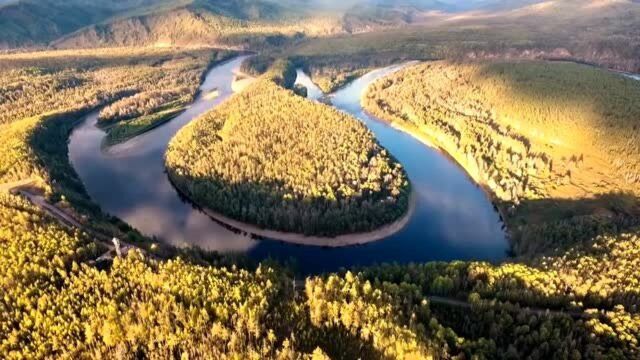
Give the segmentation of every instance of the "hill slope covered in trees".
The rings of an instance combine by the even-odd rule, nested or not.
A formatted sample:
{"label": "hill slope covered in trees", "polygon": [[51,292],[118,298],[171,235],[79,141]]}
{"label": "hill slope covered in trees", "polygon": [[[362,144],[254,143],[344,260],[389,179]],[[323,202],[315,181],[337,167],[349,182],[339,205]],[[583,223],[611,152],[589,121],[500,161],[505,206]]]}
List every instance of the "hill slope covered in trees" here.
{"label": "hill slope covered in trees", "polygon": [[[158,244],[146,247],[142,238],[123,224],[107,219],[92,205],[68,161],[66,145],[68,134],[79,114],[132,94],[123,91],[153,86],[166,65],[191,63],[194,69],[206,69],[207,51],[160,49],[102,50],[1,55],[2,86],[6,95],[0,102],[12,115],[4,118],[0,127],[0,182],[39,175],[48,201],[79,218],[85,229],[68,228],[19,195],[0,194],[0,351],[0,357],[10,359],[35,358],[135,358],[306,359],[497,358],[638,359],[640,279],[638,275],[638,228],[597,236],[582,234],[579,241],[548,256],[533,255],[501,264],[458,262],[377,266],[350,272],[313,276],[295,284],[289,272],[272,264],[253,266],[232,265],[237,261],[190,251],[170,250]],[[145,247],[145,254],[136,250],[106,266],[97,267],[94,260],[107,250],[95,236],[99,232]],[[305,100],[269,83],[257,85],[296,103]],[[211,60],[224,59],[229,53],[220,51]],[[287,76],[276,76],[281,84],[290,84]],[[68,79],[72,69],[78,70],[78,79]]]}
{"label": "hill slope covered in trees", "polygon": [[509,63],[499,62],[462,64],[443,62],[429,62],[407,68],[372,85],[363,101],[369,111],[440,147],[453,156],[474,178],[492,191],[507,217],[507,222],[514,235],[514,248],[517,254],[534,254],[571,244],[593,235],[638,224],[640,179],[639,158],[640,83],[626,77],[583,65],[566,63],[530,62]]}
{"label": "hill slope covered in trees", "polygon": [[408,26],[388,26],[385,31],[378,31],[374,28],[358,33],[306,38],[295,43],[290,47],[276,50],[274,56],[286,56],[298,58],[313,79],[325,91],[331,91],[343,84],[347,80],[364,71],[405,60],[447,60],[540,59],[577,61],[628,72],[640,73],[640,33],[640,3],[626,0],[603,1],[559,0],[511,9],[475,11],[459,13],[419,12],[413,15]]}
{"label": "hill slope covered in trees", "polygon": [[187,0],[150,0],[98,1],[76,0],[63,1],[49,0],[18,0],[9,2],[0,8],[0,48],[7,47],[18,47],[34,45],[44,45],[53,40],[84,27],[112,19],[118,17],[176,7],[184,4]]}

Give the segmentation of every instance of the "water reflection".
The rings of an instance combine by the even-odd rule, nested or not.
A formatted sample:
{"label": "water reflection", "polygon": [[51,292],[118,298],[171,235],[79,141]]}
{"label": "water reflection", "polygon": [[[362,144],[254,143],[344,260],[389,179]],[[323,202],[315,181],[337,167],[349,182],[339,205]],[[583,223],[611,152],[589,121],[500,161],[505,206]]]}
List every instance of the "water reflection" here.
{"label": "water reflection", "polygon": [[318,100],[324,95],[322,91],[313,83],[309,77],[305,75],[301,69],[297,69],[297,77],[295,83],[307,87],[307,98],[314,100]]}
{"label": "water reflection", "polygon": [[[179,246],[194,245],[204,249],[228,252],[244,252],[255,246],[258,242],[228,230],[181,200],[165,174],[163,158],[168,142],[180,128],[199,115],[210,109],[231,95],[232,70],[238,68],[245,57],[241,57],[214,68],[208,73],[201,87],[201,96],[182,114],[170,122],[162,126],[122,144],[109,148],[106,152],[101,151],[101,143],[105,135],[103,131],[96,127],[97,113],[90,114],[81,126],[75,129],[71,136],[69,150],[70,160],[83,182],[89,194],[105,211],[122,219],[147,235],[156,236],[173,245]],[[213,99],[206,99],[206,94],[213,89],[218,89],[220,95]]]}
{"label": "water reflection", "polygon": [[[230,96],[233,71],[244,59],[239,58],[212,69],[208,74],[202,87],[204,95],[208,90],[219,89],[220,97],[207,100],[203,95],[184,113],[172,121],[141,136],[103,152],[99,147],[105,134],[95,126],[97,114],[91,114],[72,134],[70,140],[70,159],[92,198],[107,212],[117,216],[148,235],[154,235],[171,244],[179,246],[189,245],[224,252],[243,252],[257,260],[272,258],[295,263],[299,271],[304,274],[335,270],[344,267],[394,261],[399,262],[464,259],[497,260],[504,258],[507,246],[497,214],[483,192],[471,182],[461,169],[441,154],[411,137],[367,116],[360,107],[360,95],[372,81],[399,68],[393,67],[372,72],[331,96],[336,107],[361,119],[375,134],[378,139],[405,166],[417,196],[416,212],[404,230],[384,240],[363,246],[333,249],[292,245],[270,240],[253,240],[235,233],[218,224],[182,200],[168,180],[163,168],[163,157],[168,142],[181,127]],[[299,72],[298,82],[307,86],[310,98],[318,99],[323,95],[304,73]]]}
{"label": "water reflection", "polygon": [[495,252],[498,258],[502,255],[495,249],[505,247],[506,243],[498,215],[482,190],[473,183],[455,163],[439,152],[426,146],[414,138],[366,114],[360,104],[361,97],[370,83],[400,69],[401,65],[371,72],[331,96],[332,102],[335,107],[348,112],[364,122],[374,133],[379,142],[393,154],[405,168],[412,182],[414,190],[417,195],[417,206],[415,218],[408,226],[409,233],[415,231],[413,236],[421,237],[420,228],[425,219],[430,219],[433,225],[438,227],[451,245],[488,247]]}

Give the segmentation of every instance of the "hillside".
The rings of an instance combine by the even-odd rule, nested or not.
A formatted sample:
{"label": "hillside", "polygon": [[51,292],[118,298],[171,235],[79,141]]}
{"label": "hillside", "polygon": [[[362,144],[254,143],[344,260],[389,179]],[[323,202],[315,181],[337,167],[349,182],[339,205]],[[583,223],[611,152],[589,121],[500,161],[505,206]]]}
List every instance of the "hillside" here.
{"label": "hillside", "polygon": [[367,31],[356,34],[338,34],[330,36],[308,38],[276,52],[272,56],[286,56],[294,58],[305,68],[315,82],[325,91],[330,92],[352,77],[374,68],[408,60],[457,60],[532,59],[567,60],[586,63],[611,69],[635,73],[640,71],[640,3],[624,0],[594,1],[558,0],[502,11],[472,11],[453,14],[433,11],[412,12],[410,23],[403,26],[393,26],[383,31]]}
{"label": "hillside", "polygon": [[67,1],[45,0],[20,0],[8,2],[0,8],[0,48],[31,46],[36,45],[43,45],[64,35],[89,25],[102,22],[120,16],[151,11],[156,11],[181,5],[185,0],[143,0],[99,1],[75,0]]}
{"label": "hillside", "polygon": [[512,231],[514,252],[518,255],[529,255],[566,247],[598,233],[612,231],[637,224],[640,213],[640,179],[638,130],[640,115],[640,86],[635,80],[583,65],[564,63],[523,62],[513,63],[496,62],[463,64],[439,62],[427,62],[401,71],[371,87],[363,102],[369,111],[422,139],[439,146],[465,168],[473,178],[491,190],[507,218],[507,224]]}
{"label": "hillside", "polygon": [[125,18],[107,23],[93,25],[57,40],[54,44],[57,48],[142,45],[212,45],[216,44],[225,46],[246,47],[278,46],[288,37],[293,37],[301,34],[318,35],[343,31],[336,17],[330,16],[308,16],[304,10],[295,6],[286,8],[268,1],[237,1],[221,3],[201,0],[172,10]]}
{"label": "hillside", "polygon": [[[170,34],[160,31],[165,26],[171,27],[174,35],[185,32],[185,40],[194,40],[194,34],[200,36],[197,40],[206,41],[216,38],[221,32],[238,31],[239,26],[248,29],[256,22],[272,23],[272,28],[255,30],[257,31],[272,32],[280,20],[297,18],[305,12],[294,7],[284,8],[274,1],[262,0],[244,0],[222,1],[200,0],[145,0],[103,1],[97,2],[82,0],[59,2],[52,0],[37,1],[33,0],[22,0],[15,2],[9,2],[0,8],[0,48],[32,46],[43,46],[54,40],[68,36],[72,33],[79,31],[73,44],[78,45],[93,41],[115,45],[121,45],[126,42],[139,44],[154,38],[168,38]],[[121,37],[129,37],[126,41]]]}

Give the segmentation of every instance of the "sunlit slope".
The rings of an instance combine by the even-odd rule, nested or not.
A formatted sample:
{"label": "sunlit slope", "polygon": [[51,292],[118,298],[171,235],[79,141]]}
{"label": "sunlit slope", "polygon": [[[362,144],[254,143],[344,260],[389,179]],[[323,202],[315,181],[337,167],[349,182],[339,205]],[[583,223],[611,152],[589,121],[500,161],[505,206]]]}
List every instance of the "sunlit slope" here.
{"label": "sunlit slope", "polygon": [[325,90],[331,90],[341,85],[346,78],[365,70],[405,60],[514,59],[562,59],[578,61],[629,72],[640,72],[640,3],[623,0],[597,1],[558,0],[541,2],[508,10],[480,10],[455,13],[428,11],[414,11],[407,20],[409,25],[396,27],[387,30],[312,38],[297,43],[286,52],[302,59],[313,80]]}
{"label": "sunlit slope", "polygon": [[112,0],[96,2],[83,0],[56,2],[52,0],[37,1],[33,0],[23,0],[0,7],[0,47],[43,46],[56,39],[59,47],[92,47],[108,45],[135,45],[173,42],[180,43],[210,42],[230,33],[239,36],[257,32],[267,34],[286,32],[290,34],[303,29],[315,28],[330,29],[333,25],[315,20],[299,25],[295,30],[286,28],[302,18],[311,18],[311,11],[301,1],[294,6],[281,6],[278,1],[260,0],[233,0],[225,1],[203,0],[134,0],[116,1]]}
{"label": "sunlit slope", "polygon": [[[367,109],[377,115],[405,127],[411,132],[427,138],[451,154],[479,181],[487,185],[499,200],[519,205],[519,212],[523,217],[512,223],[514,231],[519,225],[542,221],[562,221],[568,219],[589,223],[587,234],[597,229],[597,219],[615,222],[621,215],[625,224],[638,218],[626,216],[638,213],[637,198],[640,194],[640,83],[622,76],[586,66],[567,63],[547,63],[539,62],[458,64],[435,62],[410,67],[372,85],[364,101]],[[545,241],[573,241],[580,237],[579,233],[567,233],[570,226],[558,233],[544,235]],[[537,244],[523,245],[522,250],[548,246],[541,239]],[[532,230],[522,236],[541,237]],[[628,192],[616,196],[611,192]],[[509,210],[509,217],[517,214]]]}
{"label": "sunlit slope", "polygon": [[199,203],[232,218],[268,229],[313,235],[334,236],[338,234],[369,231],[398,219],[404,214],[408,206],[409,185],[404,171],[376,141],[364,125],[352,118],[324,105],[313,103],[279,87],[271,81],[262,80],[179,132],[169,145],[166,161],[170,176],[178,187]]}
{"label": "sunlit slope", "polygon": [[161,11],[145,15],[128,17],[107,23],[94,25],[55,41],[56,48],[136,45],[189,45],[200,44],[209,45],[242,46],[253,45],[258,46],[277,45],[283,36],[292,36],[298,33],[315,34],[340,31],[341,27],[337,18],[321,16],[311,16],[299,7],[283,7],[274,2],[254,0],[256,1],[233,1],[220,3],[211,1],[195,1],[189,5],[168,11]]}

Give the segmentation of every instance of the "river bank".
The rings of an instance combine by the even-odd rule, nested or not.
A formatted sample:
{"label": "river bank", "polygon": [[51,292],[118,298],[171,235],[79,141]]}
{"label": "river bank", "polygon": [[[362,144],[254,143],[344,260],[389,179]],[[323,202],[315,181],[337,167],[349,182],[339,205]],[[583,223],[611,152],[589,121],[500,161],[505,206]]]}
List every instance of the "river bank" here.
{"label": "river bank", "polygon": [[382,240],[391,236],[401,231],[409,222],[415,210],[416,198],[414,193],[412,192],[409,198],[409,205],[404,215],[399,219],[391,223],[372,231],[340,235],[333,237],[311,236],[303,234],[264,229],[254,225],[233,219],[199,204],[178,188],[174,183],[174,188],[184,199],[193,204],[193,206],[199,209],[213,220],[235,231],[244,233],[253,237],[258,237],[264,240],[275,241],[298,245],[331,248],[335,248],[362,245]]}
{"label": "river bank", "polygon": [[[569,223],[580,231],[589,231],[589,227],[578,223],[606,218],[634,216],[633,205],[617,206],[618,199],[632,200],[619,196],[598,195],[604,192],[624,189],[617,184],[603,190],[597,180],[606,177],[597,171],[602,169],[598,155],[583,147],[572,147],[561,142],[557,143],[541,142],[542,136],[531,138],[526,131],[516,132],[520,127],[516,124],[514,128],[502,127],[486,110],[479,110],[472,104],[467,106],[467,111],[459,110],[464,102],[455,102],[455,96],[433,90],[452,79],[443,80],[433,67],[442,66],[437,63],[424,63],[373,85],[363,99],[365,110],[390,126],[443,153],[464,170],[467,174],[486,194],[500,214],[508,233],[514,253],[521,254],[552,249],[552,245],[539,245],[550,239],[570,237],[561,235]],[[582,81],[569,76],[574,73],[591,71],[572,64],[567,65],[553,64],[568,67],[569,80]],[[562,134],[557,137],[568,142],[592,128],[569,135]],[[605,74],[603,78],[613,84],[634,85]],[[543,63],[531,63],[534,69],[547,65]],[[438,108],[438,100],[445,104]],[[466,84],[459,84],[458,89]]]}
{"label": "river bank", "polygon": [[386,123],[390,126],[411,136],[425,145],[439,152],[444,156],[448,158],[454,163],[476,184],[478,188],[482,190],[493,205],[495,210],[500,214],[500,219],[504,224],[504,228],[507,239],[511,239],[511,230],[509,225],[507,216],[509,208],[505,203],[499,200],[495,192],[490,189],[483,179],[477,167],[473,168],[467,165],[462,159],[462,155],[455,151],[450,151],[440,145],[436,137],[428,134],[421,131],[411,124],[405,123],[401,123],[396,121],[388,122],[371,114],[371,117],[380,121]]}
{"label": "river bank", "polygon": [[221,95],[211,100],[201,97],[176,119],[103,152],[99,145],[106,133],[95,127],[97,113],[86,118],[85,122],[74,130],[70,138],[69,158],[91,197],[104,211],[121,219],[144,234],[175,247],[196,247],[206,251],[243,254],[256,261],[273,259],[286,263],[294,262],[296,271],[302,274],[315,274],[347,267],[394,262],[402,263],[431,261],[474,260],[498,262],[505,258],[508,248],[498,215],[484,193],[451,160],[408,135],[379,122],[368,121],[360,105],[360,93],[372,81],[385,73],[379,71],[359,79],[335,94],[334,102],[339,104],[336,108],[347,112],[364,121],[378,140],[405,168],[412,184],[412,208],[402,220],[365,238],[354,236],[332,242],[342,246],[305,246],[308,239],[298,243],[274,240],[267,234],[253,238],[211,217],[180,196],[169,180],[164,168],[164,156],[168,142],[185,125],[231,96],[234,70],[239,68],[242,58],[221,65],[209,73],[201,89],[203,94],[217,88]]}

